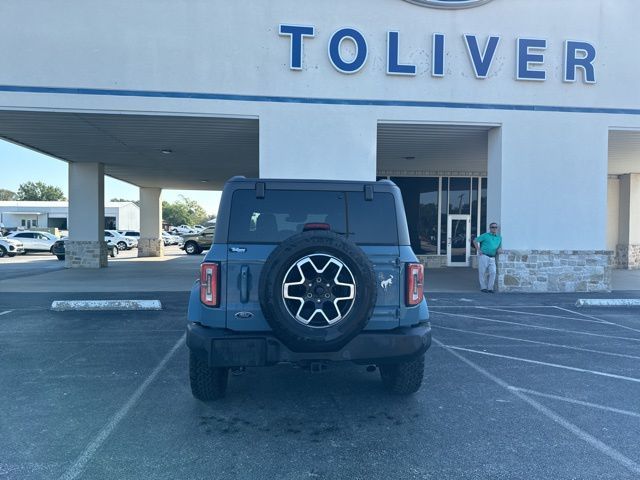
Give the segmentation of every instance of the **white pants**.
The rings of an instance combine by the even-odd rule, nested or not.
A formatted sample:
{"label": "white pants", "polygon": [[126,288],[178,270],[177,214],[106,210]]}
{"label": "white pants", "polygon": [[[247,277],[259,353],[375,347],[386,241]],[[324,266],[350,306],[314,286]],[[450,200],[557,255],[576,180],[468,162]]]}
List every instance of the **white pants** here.
{"label": "white pants", "polygon": [[479,280],[481,289],[486,289],[493,290],[496,277],[496,265],[495,258],[484,255],[478,255],[478,262]]}

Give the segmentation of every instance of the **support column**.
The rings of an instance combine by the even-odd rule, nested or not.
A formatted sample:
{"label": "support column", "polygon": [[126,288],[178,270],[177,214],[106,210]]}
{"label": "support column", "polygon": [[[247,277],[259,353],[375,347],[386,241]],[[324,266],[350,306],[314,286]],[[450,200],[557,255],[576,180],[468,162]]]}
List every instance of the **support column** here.
{"label": "support column", "polygon": [[65,268],[101,268],[107,266],[107,250],[104,238],[104,164],[96,163],[72,162],[69,166],[69,213],[68,222],[69,238],[65,242]]}
{"label": "support column", "polygon": [[162,257],[164,253],[164,245],[161,234],[162,222],[162,213],[161,192],[161,188],[152,188],[140,187],[140,237],[138,245],[138,257]]}
{"label": "support column", "polygon": [[508,292],[589,292],[608,291],[611,287],[611,263],[613,252],[606,250],[607,208],[608,133],[607,126],[579,116],[555,114],[546,115],[523,114],[504,122],[500,136],[491,131],[489,137],[488,184],[488,220],[499,222],[503,238],[503,252],[498,258],[498,290]]}
{"label": "support column", "polygon": [[620,181],[619,190],[619,212],[618,235],[618,243],[616,246],[616,267],[624,269],[640,269],[640,174],[624,174],[619,177]]}

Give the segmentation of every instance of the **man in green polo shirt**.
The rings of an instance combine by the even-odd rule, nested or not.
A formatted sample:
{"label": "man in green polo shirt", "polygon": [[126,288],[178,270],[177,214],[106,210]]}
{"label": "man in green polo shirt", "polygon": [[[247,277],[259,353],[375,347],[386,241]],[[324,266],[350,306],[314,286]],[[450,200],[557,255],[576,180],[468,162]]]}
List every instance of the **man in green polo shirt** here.
{"label": "man in green polo shirt", "polygon": [[485,293],[494,293],[494,285],[496,277],[496,255],[501,253],[502,238],[498,233],[498,224],[494,222],[490,224],[490,231],[481,235],[473,241],[478,253],[478,261],[479,279],[481,291]]}

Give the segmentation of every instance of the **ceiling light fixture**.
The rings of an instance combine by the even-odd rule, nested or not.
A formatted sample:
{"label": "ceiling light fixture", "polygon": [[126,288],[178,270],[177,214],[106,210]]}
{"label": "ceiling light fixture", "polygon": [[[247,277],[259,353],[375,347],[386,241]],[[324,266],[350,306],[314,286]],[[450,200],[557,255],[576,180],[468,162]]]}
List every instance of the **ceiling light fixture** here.
{"label": "ceiling light fixture", "polygon": [[414,156],[405,156],[401,158],[404,158],[402,159],[409,160],[415,160],[416,157]]}
{"label": "ceiling light fixture", "polygon": [[162,149],[161,152],[163,154],[168,155],[173,153],[174,152],[170,149]]}

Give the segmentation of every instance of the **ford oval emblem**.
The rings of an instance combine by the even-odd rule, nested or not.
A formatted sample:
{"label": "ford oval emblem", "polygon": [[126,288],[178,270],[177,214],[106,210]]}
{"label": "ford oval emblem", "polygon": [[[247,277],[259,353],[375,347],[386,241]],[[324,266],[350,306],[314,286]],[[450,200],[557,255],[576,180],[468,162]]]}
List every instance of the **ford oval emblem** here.
{"label": "ford oval emblem", "polygon": [[239,319],[248,319],[253,317],[254,316],[253,313],[245,311],[240,311],[235,314],[235,317]]}
{"label": "ford oval emblem", "polygon": [[404,0],[417,5],[429,7],[440,8],[446,8],[453,9],[466,8],[478,6],[487,3],[492,0]]}

